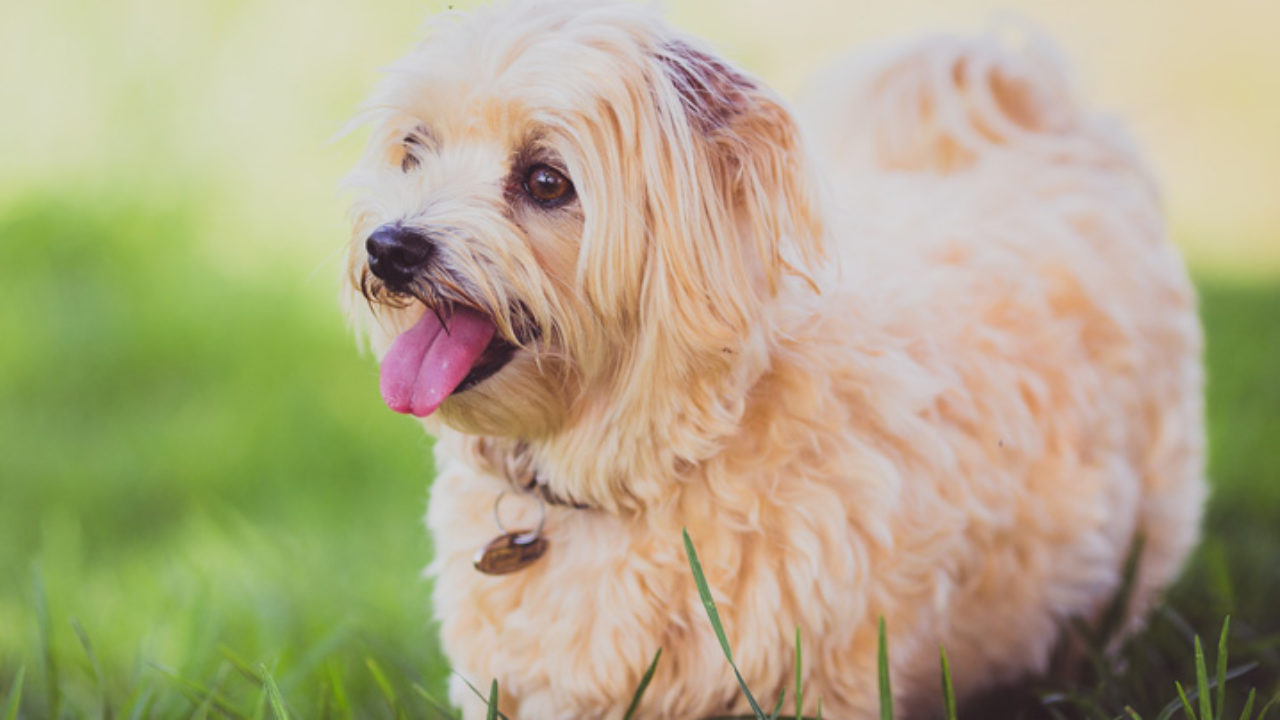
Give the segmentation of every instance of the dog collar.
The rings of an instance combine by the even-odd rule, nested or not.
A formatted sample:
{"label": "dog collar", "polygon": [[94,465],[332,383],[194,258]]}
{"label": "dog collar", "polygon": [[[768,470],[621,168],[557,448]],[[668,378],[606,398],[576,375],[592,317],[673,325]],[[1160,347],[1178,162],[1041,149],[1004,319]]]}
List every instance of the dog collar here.
{"label": "dog collar", "polygon": [[590,505],[578,501],[571,498],[562,497],[549,488],[540,475],[535,472],[529,481],[525,484],[524,489],[529,492],[536,493],[543,502],[553,505],[581,510],[586,509],[591,509]]}

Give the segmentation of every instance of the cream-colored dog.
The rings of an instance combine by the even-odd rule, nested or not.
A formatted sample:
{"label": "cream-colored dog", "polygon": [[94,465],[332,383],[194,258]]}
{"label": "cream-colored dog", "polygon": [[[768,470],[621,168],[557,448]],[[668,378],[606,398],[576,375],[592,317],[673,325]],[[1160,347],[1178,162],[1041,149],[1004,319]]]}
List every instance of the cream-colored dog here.
{"label": "cream-colored dog", "polygon": [[[435,541],[435,603],[445,648],[458,673],[482,687],[499,680],[503,711],[516,718],[620,718],[655,650],[664,652],[639,714],[653,718],[693,718],[747,710],[696,593],[680,538],[686,526],[699,551],[743,676],[758,697],[773,699],[792,681],[794,630],[804,637],[805,712],[852,719],[874,714],[877,618],[887,621],[899,714],[927,712],[938,703],[938,645],[946,646],[960,695],[1043,668],[1068,619],[1093,619],[1116,591],[1127,552],[1145,537],[1131,627],[1194,545],[1204,492],[1200,338],[1192,286],[1166,234],[1149,174],[1119,131],[1079,106],[1049,50],[985,37],[930,39],[864,60],[827,80],[806,147],[788,106],[757,81],[638,5],[524,0],[448,20],[392,69],[367,110],[373,139],[352,180],[358,192],[349,260],[349,309],[382,361],[381,392],[391,409],[425,418],[439,455],[428,520]],[[483,716],[483,704],[458,680],[450,696],[471,717]]]}

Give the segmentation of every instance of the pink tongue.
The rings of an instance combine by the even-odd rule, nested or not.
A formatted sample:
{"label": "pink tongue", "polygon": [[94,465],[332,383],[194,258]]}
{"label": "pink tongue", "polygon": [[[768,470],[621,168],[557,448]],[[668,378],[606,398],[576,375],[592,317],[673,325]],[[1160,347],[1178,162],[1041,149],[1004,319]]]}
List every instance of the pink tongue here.
{"label": "pink tongue", "polygon": [[381,362],[380,390],[385,403],[394,411],[424,417],[432,413],[464,379],[489,343],[496,329],[485,315],[469,309],[457,309],[448,320],[447,333],[433,312],[426,311],[417,324],[396,339]]}

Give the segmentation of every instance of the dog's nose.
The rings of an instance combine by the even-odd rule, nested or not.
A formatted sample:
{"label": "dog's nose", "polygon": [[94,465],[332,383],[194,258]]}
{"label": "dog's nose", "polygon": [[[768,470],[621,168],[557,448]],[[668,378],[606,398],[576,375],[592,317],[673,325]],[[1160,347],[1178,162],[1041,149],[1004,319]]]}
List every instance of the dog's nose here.
{"label": "dog's nose", "polygon": [[416,272],[428,262],[434,253],[434,246],[426,235],[418,231],[395,224],[379,226],[367,239],[366,248],[368,255],[368,265],[371,272],[390,286],[402,286],[411,281]]}

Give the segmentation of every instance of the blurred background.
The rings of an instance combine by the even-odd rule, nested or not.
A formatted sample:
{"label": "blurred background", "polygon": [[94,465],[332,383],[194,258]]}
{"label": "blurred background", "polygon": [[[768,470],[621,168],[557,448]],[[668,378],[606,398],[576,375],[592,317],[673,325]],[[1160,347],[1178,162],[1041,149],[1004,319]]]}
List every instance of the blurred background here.
{"label": "blurred background", "polygon": [[[420,522],[430,473],[429,442],[416,425],[388,412],[378,398],[375,364],[355,351],[336,302],[340,251],[347,237],[338,181],[362,148],[361,133],[333,141],[385,65],[419,38],[426,16],[465,2],[320,0],[48,0],[0,5],[0,698],[23,666],[28,676],[23,715],[88,714],[105,699],[118,708],[148,697],[161,715],[191,712],[192,682],[218,688],[243,667],[265,664],[304,708],[315,687],[349,687],[358,707],[381,673],[399,688],[415,682],[439,696],[445,671],[429,623],[428,586],[418,578],[431,553]],[[932,30],[972,30],[1009,11],[1048,30],[1073,60],[1081,90],[1095,105],[1125,117],[1163,180],[1173,231],[1198,280],[1209,341],[1213,499],[1207,542],[1175,596],[1192,619],[1216,624],[1227,611],[1265,638],[1280,630],[1273,599],[1280,590],[1280,153],[1280,5],[1269,0],[998,1],[703,0],[667,4],[670,17],[786,93],[795,94],[810,74],[854,46]]]}

